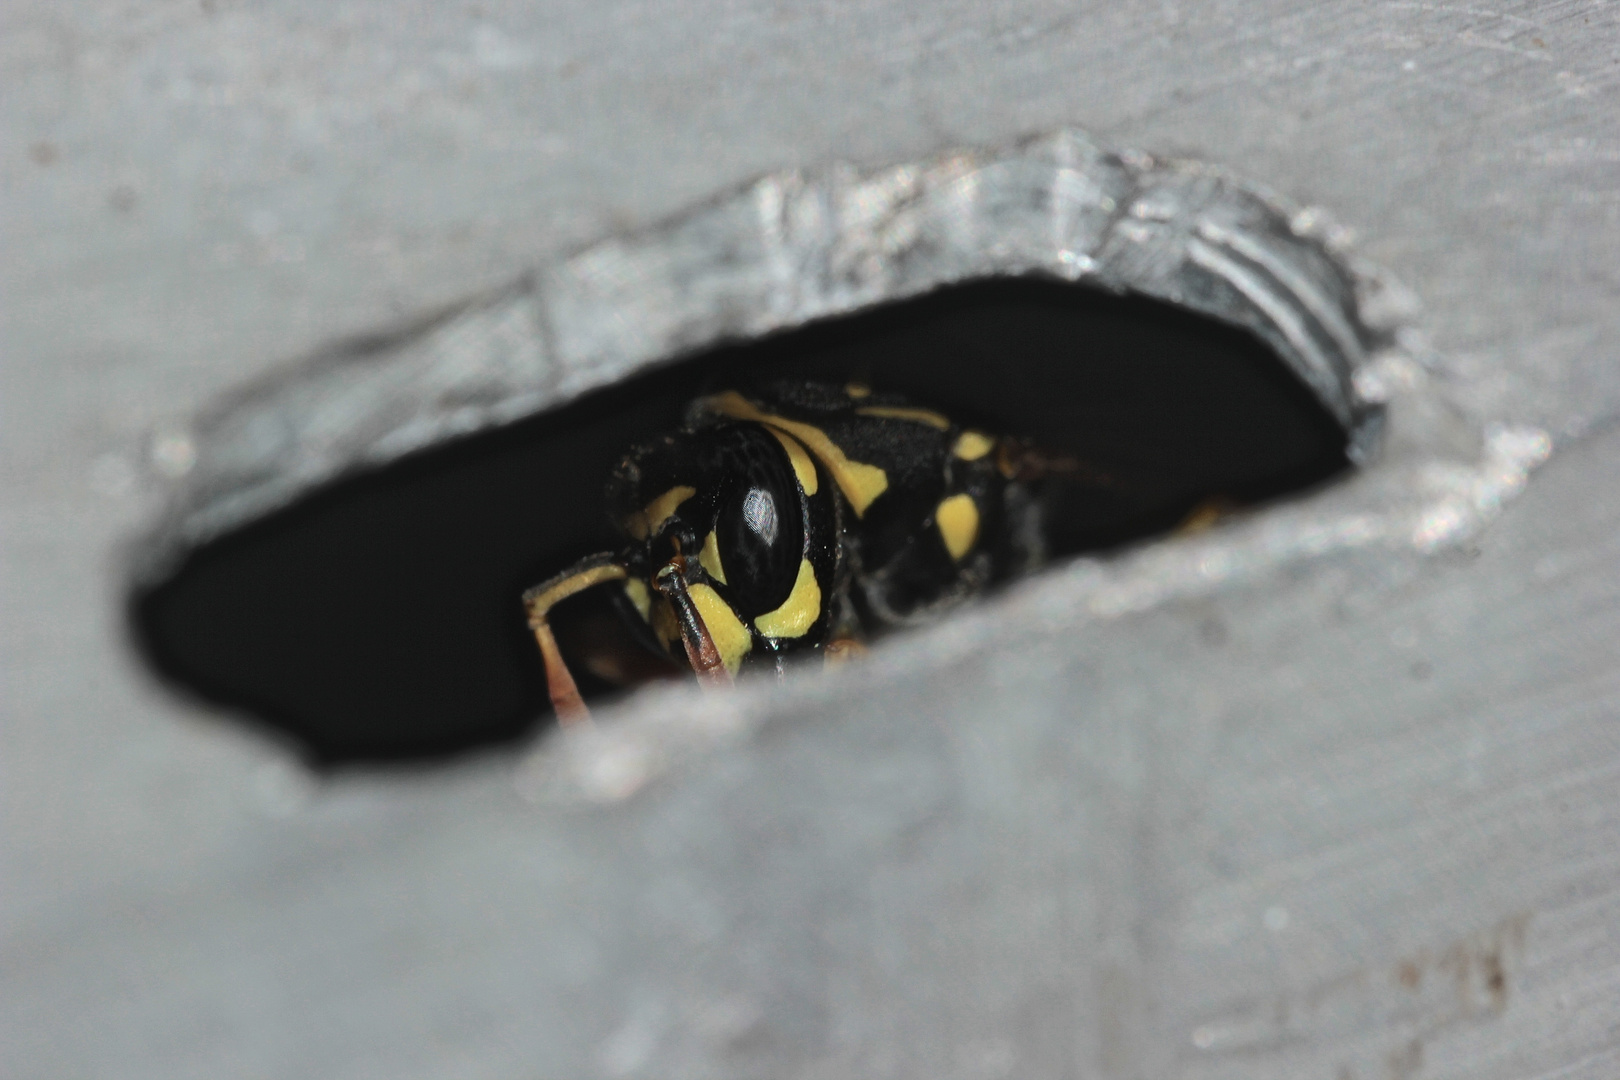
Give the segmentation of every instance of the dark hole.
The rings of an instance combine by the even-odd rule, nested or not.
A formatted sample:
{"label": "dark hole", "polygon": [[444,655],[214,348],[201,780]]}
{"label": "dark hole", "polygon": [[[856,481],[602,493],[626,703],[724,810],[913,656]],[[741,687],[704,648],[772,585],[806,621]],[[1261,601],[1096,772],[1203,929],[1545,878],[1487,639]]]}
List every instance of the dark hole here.
{"label": "dark hole", "polygon": [[[1012,280],[969,284],[754,342],[718,347],[501,431],[460,441],[364,477],[338,483],[298,505],[196,552],[171,579],[134,599],[133,617],[146,654],[168,676],[210,699],[240,707],[295,738],[319,764],[430,757],[515,739],[550,718],[542,671],[518,603],[519,592],[582,554],[619,544],[602,511],[603,479],[634,441],[674,428],[691,397],[729,382],[782,376],[865,381],[996,431],[1024,435],[1125,479],[1120,492],[1075,492],[1053,527],[1054,549],[1065,554],[1108,548],[1170,528],[1207,498],[1248,504],[1317,483],[1346,467],[1346,432],[1266,347],[1249,334],[1150,300],[1112,296],[1048,281]],[[587,609],[558,631],[565,636],[599,632],[600,620]],[[606,687],[583,674],[587,693]]]}

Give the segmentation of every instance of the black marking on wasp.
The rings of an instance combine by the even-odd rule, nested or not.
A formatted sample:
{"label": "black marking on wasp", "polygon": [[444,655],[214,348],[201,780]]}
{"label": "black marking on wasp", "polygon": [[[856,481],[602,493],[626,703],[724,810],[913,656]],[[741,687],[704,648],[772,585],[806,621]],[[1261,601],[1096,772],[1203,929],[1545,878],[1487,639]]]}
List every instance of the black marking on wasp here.
{"label": "black marking on wasp", "polygon": [[631,449],[614,471],[607,492],[609,513],[630,542],[620,551],[592,554],[522,597],[545,662],[549,692],[561,723],[589,716],[547,619],[554,605],[588,588],[609,585],[620,614],[647,648],[683,658],[704,683],[725,684],[746,667],[781,668],[793,654],[846,655],[870,631],[913,623],[1043,562],[1042,488],[1055,475],[1106,486],[1074,460],[1042,454],[1020,440],[959,425],[943,414],[861,386],[789,381],[750,395],[731,389],[695,400],[680,431]]}

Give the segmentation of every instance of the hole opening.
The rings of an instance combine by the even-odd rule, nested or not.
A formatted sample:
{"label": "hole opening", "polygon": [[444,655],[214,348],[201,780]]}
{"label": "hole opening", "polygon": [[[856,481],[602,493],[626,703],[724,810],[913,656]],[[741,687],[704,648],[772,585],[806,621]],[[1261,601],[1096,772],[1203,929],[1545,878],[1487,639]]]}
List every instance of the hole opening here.
{"label": "hole opening", "polygon": [[[1125,491],[1074,491],[1061,500],[1049,536],[1055,557],[1105,550],[1166,532],[1208,499],[1248,505],[1317,486],[1348,467],[1346,430],[1267,345],[1248,332],[1166,303],[1037,278],[974,281],[763,338],[706,349],[528,420],[422,452],[371,473],[331,484],[296,504],[200,547],[167,576],[131,597],[131,618],[142,651],[165,676],[209,700],[234,707],[296,742],[317,765],[435,758],[519,739],[550,719],[542,668],[517,599],[520,592],[582,554],[621,543],[604,515],[602,492],[609,470],[633,443],[675,428],[691,399],[710,390],[783,378],[865,382],[991,431],[1027,437],[1128,480]],[[565,645],[601,622],[587,601],[559,623]],[[579,681],[588,697],[609,685],[585,672]]]}

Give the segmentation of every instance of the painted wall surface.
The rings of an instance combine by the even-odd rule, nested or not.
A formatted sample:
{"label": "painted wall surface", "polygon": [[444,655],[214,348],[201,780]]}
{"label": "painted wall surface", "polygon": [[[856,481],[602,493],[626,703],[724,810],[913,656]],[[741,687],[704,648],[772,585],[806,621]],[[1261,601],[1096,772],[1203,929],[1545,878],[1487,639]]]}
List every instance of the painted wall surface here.
{"label": "painted wall surface", "polygon": [[[1620,316],[1620,16],[1611,4],[1126,4],[236,5],[225,1],[134,7],[15,2],[0,17],[0,411],[0,1071],[7,1076],[591,1076],[1608,1077],[1620,1072],[1620,606]],[[311,778],[280,748],[156,686],[128,651],[120,620],[124,541],[151,520],[145,474],[184,466],[177,425],[220,393],[337,338],[417,318],[606,236],[642,227],[766,172],[843,161],[874,167],[1075,124],[1116,145],[1213,162],[1345,224],[1354,251],[1390,271],[1422,303],[1411,342],[1446,408],[1392,412],[1391,443],[1456,426],[1476,471],[1414,478],[1501,513],[1488,530],[1443,543],[1268,549],[1262,529],[1222,550],[1248,568],[1195,587],[1131,593],[1128,567],[1082,563],[878,653],[849,674],[707,705],[692,692],[631,700],[597,738],[426,769]],[[1492,451],[1540,432],[1553,453],[1527,484]],[[1279,511],[1334,524],[1333,493]],[[1184,549],[1158,549],[1132,566],[1188,566]]]}

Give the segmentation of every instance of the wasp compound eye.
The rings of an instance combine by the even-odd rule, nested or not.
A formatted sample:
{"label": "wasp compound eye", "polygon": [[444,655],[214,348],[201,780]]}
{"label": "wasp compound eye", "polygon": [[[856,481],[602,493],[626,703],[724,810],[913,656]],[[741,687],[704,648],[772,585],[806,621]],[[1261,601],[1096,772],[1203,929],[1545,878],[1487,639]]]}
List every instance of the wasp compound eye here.
{"label": "wasp compound eye", "polygon": [[804,551],[804,512],[791,463],[781,444],[764,429],[730,425],[723,453],[715,456],[715,471],[725,470],[716,507],[714,530],[717,567],[704,566],[723,584],[726,597],[749,619],[780,607],[792,590]]}

